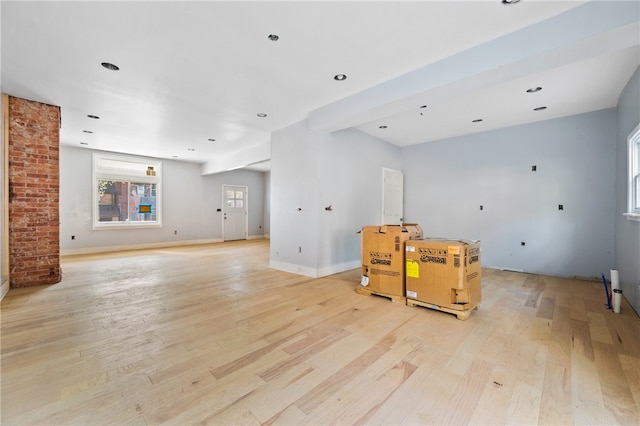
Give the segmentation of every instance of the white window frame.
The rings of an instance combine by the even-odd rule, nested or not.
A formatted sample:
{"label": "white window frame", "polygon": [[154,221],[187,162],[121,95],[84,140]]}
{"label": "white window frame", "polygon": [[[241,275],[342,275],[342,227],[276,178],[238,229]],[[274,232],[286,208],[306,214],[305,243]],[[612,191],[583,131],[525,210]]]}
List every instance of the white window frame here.
{"label": "white window frame", "polygon": [[639,159],[640,155],[640,123],[630,134],[628,137],[628,204],[627,213],[624,215],[630,220],[635,220],[640,221],[640,163]]}
{"label": "white window frame", "polygon": [[[93,230],[123,229],[142,228],[162,228],[162,164],[161,160],[147,158],[127,155],[100,153],[93,153],[92,194],[92,202]],[[99,222],[99,204],[100,196],[98,193],[98,180],[105,179],[116,181],[126,181],[132,183],[151,183],[156,184],[156,220],[147,222],[131,222],[127,221],[103,222]],[[108,160],[126,163],[131,163],[132,167],[144,170],[144,172],[129,170],[120,171],[116,170],[108,171],[100,168],[98,165],[103,160]],[[151,166],[156,175],[151,175],[145,172]]]}

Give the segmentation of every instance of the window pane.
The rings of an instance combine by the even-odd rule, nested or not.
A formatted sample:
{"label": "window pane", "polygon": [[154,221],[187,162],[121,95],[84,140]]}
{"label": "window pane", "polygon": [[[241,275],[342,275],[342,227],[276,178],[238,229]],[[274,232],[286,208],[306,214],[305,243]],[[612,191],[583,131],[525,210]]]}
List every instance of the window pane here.
{"label": "window pane", "polygon": [[130,183],[129,208],[129,222],[143,222],[156,221],[156,183]]}
{"label": "window pane", "polygon": [[135,227],[156,226],[161,226],[161,185],[162,161],[121,155],[100,155],[93,153],[93,165],[94,185],[97,185],[97,199],[93,199],[94,215],[94,229],[109,229],[112,224],[116,227],[131,226]]}
{"label": "window pane", "polygon": [[234,205],[234,201],[233,199],[229,199],[228,201],[227,199],[227,207],[233,207]]}
{"label": "window pane", "polygon": [[235,207],[238,208],[242,208],[243,206],[243,200],[239,199],[237,201],[236,199]]}
{"label": "window pane", "polygon": [[235,194],[235,198],[238,199],[243,199],[243,192],[241,191],[236,191]]}
{"label": "window pane", "polygon": [[226,198],[229,199],[234,199],[235,192],[232,190],[227,190],[227,194]]}
{"label": "window pane", "polygon": [[99,210],[99,222],[114,221],[126,221],[128,213],[127,192],[128,182],[105,180],[98,180]]}

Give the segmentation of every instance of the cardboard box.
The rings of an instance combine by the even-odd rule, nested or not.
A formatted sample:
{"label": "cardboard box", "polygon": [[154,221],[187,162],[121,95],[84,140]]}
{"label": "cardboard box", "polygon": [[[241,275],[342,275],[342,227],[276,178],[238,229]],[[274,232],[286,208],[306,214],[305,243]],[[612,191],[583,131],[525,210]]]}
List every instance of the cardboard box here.
{"label": "cardboard box", "polygon": [[405,243],[409,240],[422,238],[422,230],[418,224],[404,224],[400,225],[366,226],[360,231],[362,235],[362,277],[361,284],[373,292],[384,294],[404,297],[405,293]]}
{"label": "cardboard box", "polygon": [[431,239],[411,241],[406,244],[406,297],[439,306],[457,310],[474,309],[481,301],[481,272],[480,243],[476,241],[465,240]]}

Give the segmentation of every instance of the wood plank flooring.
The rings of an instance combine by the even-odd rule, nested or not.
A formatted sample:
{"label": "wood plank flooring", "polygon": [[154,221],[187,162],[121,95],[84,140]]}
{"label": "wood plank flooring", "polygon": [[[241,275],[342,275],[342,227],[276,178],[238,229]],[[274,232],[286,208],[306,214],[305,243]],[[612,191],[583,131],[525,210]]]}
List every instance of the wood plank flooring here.
{"label": "wood plank flooring", "polygon": [[640,319],[624,299],[620,315],[606,309],[603,283],[484,269],[482,302],[465,322],[448,313],[394,303],[386,298],[358,294],[359,268],[319,280],[268,269],[268,240],[251,241],[62,258],[63,280],[57,285],[11,290],[1,304],[1,421],[2,425],[101,424],[395,424],[640,424]]}

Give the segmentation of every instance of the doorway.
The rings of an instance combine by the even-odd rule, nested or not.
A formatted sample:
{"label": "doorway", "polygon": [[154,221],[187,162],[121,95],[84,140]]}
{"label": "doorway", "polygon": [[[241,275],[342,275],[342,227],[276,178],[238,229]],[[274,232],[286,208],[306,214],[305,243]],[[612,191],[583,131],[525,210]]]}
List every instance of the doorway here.
{"label": "doorway", "polygon": [[248,220],[247,207],[248,187],[244,186],[223,185],[223,241],[247,240]]}
{"label": "doorway", "polygon": [[387,225],[400,225],[403,221],[403,175],[400,171],[384,168],[383,169],[383,203],[382,224]]}

